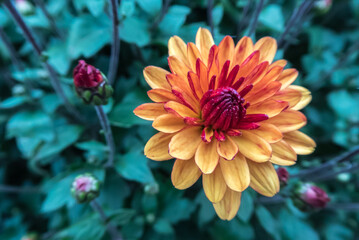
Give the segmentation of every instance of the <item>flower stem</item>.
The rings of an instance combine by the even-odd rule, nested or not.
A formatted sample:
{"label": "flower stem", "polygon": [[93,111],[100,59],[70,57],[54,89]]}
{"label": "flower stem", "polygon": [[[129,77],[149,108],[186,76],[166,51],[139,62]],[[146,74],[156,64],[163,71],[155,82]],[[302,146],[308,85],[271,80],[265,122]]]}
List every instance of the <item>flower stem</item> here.
{"label": "flower stem", "polygon": [[114,163],[115,150],[115,146],[112,132],[110,124],[107,116],[104,111],[102,106],[95,106],[95,109],[101,124],[102,128],[103,129],[107,144],[109,148],[109,155],[107,163],[104,165],[107,167],[112,167]]}
{"label": "flower stem", "polygon": [[40,189],[36,188],[29,188],[31,187],[25,188],[14,186],[0,185],[0,192],[17,193],[31,193],[29,194],[37,193],[41,193]]}
{"label": "flower stem", "polygon": [[241,33],[243,29],[243,28],[248,21],[249,11],[252,1],[248,1],[248,2],[244,8],[243,9],[242,18],[241,16],[239,23],[238,21],[237,30],[237,40],[238,42],[241,38]]}
{"label": "flower stem", "polygon": [[53,18],[49,12],[48,11],[43,1],[44,0],[34,0],[36,4],[37,5],[38,5],[48,20],[51,27],[56,34],[61,38],[63,38],[63,36],[60,31],[57,27],[55,22]]}
{"label": "flower stem", "polygon": [[94,211],[96,211],[99,215],[103,223],[106,224],[107,230],[111,236],[112,240],[121,240],[123,239],[120,233],[117,229],[112,223],[108,221],[108,218],[105,213],[100,204],[95,200],[92,200],[90,204]]}
{"label": "flower stem", "polygon": [[113,38],[112,42],[111,51],[110,64],[108,72],[108,79],[110,84],[113,84],[116,76],[118,67],[119,59],[120,47],[119,30],[118,26],[119,22],[118,17],[118,13],[117,8],[118,10],[118,4],[117,0],[110,0],[112,12],[112,18],[113,34]]}
{"label": "flower stem", "polygon": [[159,16],[153,23],[151,27],[151,29],[156,29],[160,23],[163,19],[167,12],[169,7],[172,0],[163,0],[162,8]]}
{"label": "flower stem", "polygon": [[248,36],[252,36],[255,32],[258,21],[259,15],[264,5],[264,0],[260,0],[256,7],[254,14],[254,16],[252,22],[252,23],[249,29]]}
{"label": "flower stem", "polygon": [[17,70],[22,71],[24,70],[24,66],[20,59],[20,58],[11,42],[6,35],[2,28],[0,26],[0,37],[2,40],[4,44],[8,50],[10,55],[11,60],[13,64],[17,69]]}
{"label": "flower stem", "polygon": [[[25,37],[31,44],[35,51],[39,57],[40,58],[42,58],[42,50],[40,46],[36,41],[33,34],[32,33],[17,10],[13,5],[10,0],[5,0],[4,3],[5,6],[8,10],[12,16],[19,27],[20,27],[23,32]],[[79,120],[82,121],[82,118],[78,111],[71,105],[61,86],[59,79],[57,75],[54,70],[47,61],[48,60],[44,60],[43,62],[49,74],[50,81],[52,86],[57,94],[63,102],[65,106],[65,108]]]}
{"label": "flower stem", "polygon": [[207,7],[207,17],[208,25],[210,26],[210,30],[213,37],[214,35],[214,26],[212,13],[213,9],[213,0],[208,0]]}

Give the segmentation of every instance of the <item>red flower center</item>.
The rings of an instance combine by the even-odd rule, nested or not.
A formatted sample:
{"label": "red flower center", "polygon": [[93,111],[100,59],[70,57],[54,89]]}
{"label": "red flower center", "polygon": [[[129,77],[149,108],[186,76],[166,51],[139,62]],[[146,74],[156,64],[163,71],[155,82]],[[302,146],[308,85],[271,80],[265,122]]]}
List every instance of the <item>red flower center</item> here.
{"label": "red flower center", "polygon": [[230,87],[222,87],[222,88],[207,91],[203,96],[200,102],[201,109],[202,113],[202,117],[205,126],[212,126],[213,129],[217,130],[226,131],[230,129],[234,129],[238,128],[239,122],[243,119],[246,114],[246,110],[247,106],[244,105],[245,101],[236,90]]}

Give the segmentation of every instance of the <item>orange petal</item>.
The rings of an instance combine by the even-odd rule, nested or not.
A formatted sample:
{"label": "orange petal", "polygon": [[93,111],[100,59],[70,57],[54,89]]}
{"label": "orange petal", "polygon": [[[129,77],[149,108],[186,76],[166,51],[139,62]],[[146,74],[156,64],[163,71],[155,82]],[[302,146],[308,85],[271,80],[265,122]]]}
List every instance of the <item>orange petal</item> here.
{"label": "orange petal", "polygon": [[234,161],[227,161],[223,159],[220,159],[220,164],[223,175],[223,176],[228,187],[235,191],[241,192],[243,191],[249,186],[250,182],[250,176],[249,169],[247,163],[247,161],[243,155],[239,154],[232,160]]}
{"label": "orange petal", "polygon": [[153,120],[159,116],[167,113],[164,108],[164,104],[162,103],[146,103],[139,106],[134,110],[134,114],[139,117],[146,120]]}
{"label": "orange petal", "polygon": [[[283,68],[279,66],[277,66],[270,69],[270,70],[266,72],[265,76],[262,78],[259,79],[261,80],[255,83],[254,86],[252,90],[254,92],[256,92],[268,85],[270,82],[274,81],[279,77],[283,70]],[[251,91],[248,95],[249,96],[251,95]]]}
{"label": "orange petal", "polygon": [[187,79],[187,75],[188,71],[190,71],[189,67],[183,62],[178,58],[174,56],[169,56],[168,58],[168,62],[171,72],[176,74],[180,77],[184,79]]}
{"label": "orange petal", "polygon": [[237,44],[234,51],[233,63],[231,67],[232,67],[236,65],[241,65],[246,58],[253,52],[253,43],[250,37],[243,37]]}
{"label": "orange petal", "polygon": [[303,87],[294,85],[292,85],[288,87],[290,89],[299,91],[301,94],[301,98],[299,102],[291,109],[295,110],[300,110],[307,106],[311,101],[312,99],[311,92],[307,89]]}
{"label": "orange petal", "polygon": [[218,141],[217,144],[217,151],[219,155],[227,160],[232,160],[238,152],[238,148],[237,146],[229,136],[226,136],[226,137],[225,141],[221,142]]}
{"label": "orange petal", "polygon": [[147,93],[150,99],[155,102],[163,102],[174,101],[177,99],[175,95],[171,92],[169,90],[163,89],[151,89],[153,90],[149,90]]}
{"label": "orange petal", "polygon": [[200,127],[190,127],[188,128],[183,130],[175,134],[171,140],[169,144],[169,153],[172,157],[187,160],[193,157],[201,141],[201,131]]}
{"label": "orange petal", "polygon": [[[284,101],[288,102],[289,106],[289,108],[292,108],[294,106],[301,100],[302,96],[301,92],[297,91],[299,90],[292,89],[289,87],[287,88],[282,90],[278,92],[269,99]],[[267,101],[269,100],[268,98]]]}
{"label": "orange petal", "polygon": [[166,75],[170,73],[169,72],[161,68],[154,66],[148,66],[143,70],[144,78],[151,88],[155,89],[157,88],[170,90],[171,89],[166,79]]}
{"label": "orange petal", "polygon": [[195,155],[195,160],[198,166],[204,174],[209,174],[213,172],[217,165],[219,160],[219,156],[217,152],[217,145],[216,140],[212,139],[212,141],[208,143],[202,142],[199,145]]}
{"label": "orange petal", "polygon": [[287,109],[276,116],[265,121],[267,123],[273,124],[274,125],[284,133],[286,132],[290,132],[296,130],[297,130],[306,125],[307,121],[305,115],[298,111]]}
{"label": "orange petal", "polygon": [[277,79],[282,85],[281,89],[285,89],[286,88],[294,82],[298,75],[298,71],[296,69],[292,68],[290,69],[286,69],[282,72],[281,76]]}
{"label": "orange petal", "polygon": [[247,114],[267,114],[269,118],[270,117],[273,117],[277,115],[283,111],[283,110],[287,109],[289,105],[288,103],[284,101],[271,100],[268,100],[264,101],[254,105],[251,105],[247,110]]}
{"label": "orange petal", "polygon": [[282,59],[280,60],[278,60],[274,62],[270,65],[270,69],[274,67],[279,66],[283,68],[287,65],[287,61]]}
{"label": "orange petal", "polygon": [[156,130],[167,133],[173,133],[177,132],[187,126],[184,122],[182,118],[178,117],[173,114],[165,114],[156,118],[152,125]]}
{"label": "orange petal", "polygon": [[227,190],[223,198],[220,202],[216,203],[213,204],[215,210],[218,216],[223,220],[232,220],[236,215],[239,209],[241,201],[241,193],[239,192],[233,191],[227,188]]}
{"label": "orange petal", "polygon": [[198,75],[193,72],[189,72],[188,75],[189,82],[192,82],[189,84],[193,86],[190,88],[194,89],[191,91],[194,92],[199,99],[202,97],[204,92],[202,90],[200,80],[198,76]]}
{"label": "orange petal", "polygon": [[225,62],[228,60],[231,62],[233,61],[234,46],[234,42],[231,36],[225,36],[218,46],[219,50],[218,55],[219,66],[220,68],[219,70],[220,72]]}
{"label": "orange petal", "polygon": [[214,44],[213,38],[211,34],[207,29],[203,28],[199,28],[196,35],[196,45],[198,49],[199,49],[204,63],[207,64],[208,60],[209,50]]}
{"label": "orange petal", "polygon": [[174,164],[171,175],[171,179],[173,184],[175,188],[183,190],[184,189],[191,187],[198,179],[201,175],[202,174],[200,170],[197,166],[194,160],[195,159],[187,160],[183,160],[177,159]]}
{"label": "orange petal", "polygon": [[187,47],[185,43],[182,39],[177,36],[174,36],[170,38],[168,44],[169,56],[174,56],[183,62],[183,63],[188,64],[187,55]]}
{"label": "orange petal", "polygon": [[202,178],[203,182],[203,188],[206,195],[208,199],[212,202],[216,203],[220,201],[223,197],[226,191],[227,187],[220,168],[219,166],[210,174],[203,174]]}
{"label": "orange petal", "polygon": [[250,94],[246,99],[251,104],[255,104],[263,101],[271,97],[277,93],[280,89],[282,84],[276,81],[272,81],[274,82],[271,82],[265,87],[257,92],[251,92],[251,96]]}
{"label": "orange petal", "polygon": [[244,82],[238,91],[242,90],[245,87],[250,84],[254,84],[255,86],[255,83],[261,80],[266,73],[268,68],[268,62],[265,62],[261,63],[254,68],[246,78]]}
{"label": "orange petal", "polygon": [[305,134],[299,131],[293,131],[284,134],[284,140],[293,148],[296,153],[302,155],[306,155],[310,154],[315,150],[316,144],[313,139],[308,136]]}
{"label": "orange petal", "polygon": [[259,62],[267,61],[270,63],[272,62],[276,53],[277,49],[277,43],[275,39],[270,37],[264,37],[260,39],[259,39],[254,46],[254,50],[259,50],[260,52],[260,58]]}
{"label": "orange petal", "polygon": [[190,42],[187,45],[187,52],[189,65],[192,71],[195,72],[196,72],[196,63],[198,58],[201,59],[201,55],[200,52],[194,43]]}
{"label": "orange petal", "polygon": [[249,131],[246,131],[242,130],[242,135],[237,137],[232,137],[232,138],[237,145],[240,153],[244,155],[246,157],[254,161],[259,162],[265,162],[269,160],[270,159],[272,150],[270,144],[262,138],[254,134]]}
{"label": "orange petal", "polygon": [[259,52],[260,51],[256,51],[254,52],[244,60],[240,66],[240,68],[235,79],[238,79],[242,77],[247,77],[253,70],[258,64],[260,55]]}
{"label": "orange petal", "polygon": [[208,71],[206,66],[201,60],[197,60],[196,67],[196,71],[199,78],[200,84],[202,89],[204,93],[208,91],[209,82],[208,77]]}
{"label": "orange petal", "polygon": [[164,107],[168,112],[173,113],[183,118],[188,117],[197,118],[198,116],[196,113],[186,106],[180,103],[174,101],[170,101],[165,104]]}
{"label": "orange petal", "polygon": [[156,134],[152,137],[149,140],[146,144],[144,150],[144,154],[145,154],[147,158],[149,158],[153,160],[160,161],[172,159],[172,158],[173,157],[168,154],[169,144],[173,135],[174,134],[168,134],[160,132]]}
{"label": "orange petal", "polygon": [[270,197],[274,196],[278,191],[279,193],[280,186],[278,177],[276,172],[272,164],[273,163],[268,162],[264,163],[258,163],[251,161],[247,161],[249,167],[251,178],[250,186],[256,191],[261,194],[265,196]]}
{"label": "orange petal", "polygon": [[275,164],[279,165],[286,166],[294,165],[297,159],[297,155],[296,153],[290,145],[283,140],[280,141],[272,144],[271,143],[272,151],[272,157],[270,161]]}
{"label": "orange petal", "polygon": [[282,140],[283,136],[280,130],[274,125],[266,123],[261,123],[261,126],[258,128],[250,131],[253,133],[257,135],[265,140],[269,143],[274,143],[279,141]]}

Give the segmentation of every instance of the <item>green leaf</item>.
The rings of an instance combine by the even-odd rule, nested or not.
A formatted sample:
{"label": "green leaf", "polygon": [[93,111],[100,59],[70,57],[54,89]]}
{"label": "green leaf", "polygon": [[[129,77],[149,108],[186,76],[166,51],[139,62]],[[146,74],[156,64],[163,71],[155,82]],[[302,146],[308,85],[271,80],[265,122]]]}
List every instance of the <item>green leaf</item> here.
{"label": "green leaf", "polygon": [[96,17],[100,16],[103,13],[105,4],[106,4],[106,0],[86,0],[87,7],[91,14]]}
{"label": "green leaf", "polygon": [[275,219],[274,219],[272,215],[265,207],[261,206],[257,206],[255,210],[255,213],[258,220],[261,225],[265,231],[271,235],[276,239],[278,239],[279,238],[278,231],[277,223]]}
{"label": "green leaf", "polygon": [[213,24],[216,26],[220,24],[221,21],[223,16],[224,10],[222,5],[219,4],[215,6],[212,11]]}
{"label": "green leaf", "polygon": [[191,9],[185,6],[176,5],[172,5],[169,9],[167,13],[159,25],[159,30],[160,28],[161,32],[167,35],[173,35],[177,34],[180,28],[185,22],[187,16],[191,11]]}
{"label": "green leaf", "polygon": [[133,43],[139,46],[140,47],[142,47],[146,45],[150,42],[150,38],[149,25],[147,21],[142,20],[135,17],[128,17],[121,23],[120,28],[120,38],[124,41],[129,43]]}
{"label": "green leaf", "polygon": [[75,146],[80,149],[82,150],[93,151],[107,151],[108,149],[107,145],[101,142],[95,141],[91,140],[93,141],[89,141],[78,143]]}
{"label": "green leaf", "polygon": [[213,219],[216,215],[212,204],[207,198],[205,195],[204,191],[200,191],[197,196],[195,202],[199,204],[200,207],[198,215],[198,222],[200,226],[202,226],[206,223]]}
{"label": "green leaf", "polygon": [[130,152],[124,155],[119,156],[119,158],[117,162],[115,167],[119,174],[120,174],[125,178],[129,180],[133,180],[142,183],[149,183],[154,182],[154,179],[150,169],[148,166],[148,161],[146,157],[142,153],[138,151],[139,152]]}
{"label": "green leaf", "polygon": [[8,98],[1,102],[0,105],[0,109],[9,109],[14,108],[20,106],[28,101],[28,97],[24,96],[14,96],[9,98]]}
{"label": "green leaf", "polygon": [[128,223],[134,217],[136,212],[132,209],[118,209],[108,212],[108,219],[117,226],[124,225]]}
{"label": "green leaf", "polygon": [[358,106],[359,98],[359,94],[351,94],[348,92],[344,90],[338,90],[340,91],[335,91],[331,92],[328,96],[328,100],[329,104],[339,117],[350,120],[352,122],[359,122],[359,110]]}
{"label": "green leaf", "polygon": [[157,232],[161,234],[166,234],[164,235],[173,234],[174,232],[174,230],[169,221],[165,219],[158,219],[154,225],[154,230]]}
{"label": "green leaf", "polygon": [[276,4],[269,4],[262,10],[259,17],[259,21],[265,26],[273,30],[280,32],[284,30],[284,18],[282,12],[282,10],[280,6]]}
{"label": "green leaf", "polygon": [[215,222],[213,227],[211,227],[210,232],[213,239],[220,240],[250,240],[255,239],[253,227],[249,224],[247,223],[243,223],[236,219],[234,219],[228,222],[219,220]]}
{"label": "green leaf", "polygon": [[95,18],[90,15],[82,15],[81,17],[77,18],[73,23],[70,30],[67,48],[68,53],[72,59],[76,59],[82,56],[86,57],[90,57],[97,53],[98,51],[111,41],[111,22],[109,18],[105,15],[101,15],[99,18]]}
{"label": "green leaf", "polygon": [[63,50],[68,48],[67,41],[54,41],[49,47],[46,52],[46,53],[48,57],[48,61],[51,65],[59,74],[64,75],[68,72],[71,64],[71,58],[69,53],[70,52]]}
{"label": "green leaf", "polygon": [[45,112],[49,113],[50,114],[54,113],[56,110],[62,103],[58,96],[55,94],[48,94],[44,96],[40,99],[40,101]]}
{"label": "green leaf", "polygon": [[192,213],[195,209],[195,206],[190,200],[181,198],[183,199],[173,199],[171,203],[171,204],[164,206],[164,209],[161,215],[162,218],[167,219],[170,223],[174,224],[177,223],[182,220],[186,220],[189,219]]}
{"label": "green leaf", "polygon": [[152,16],[157,16],[160,11],[162,7],[162,0],[136,0],[137,4],[141,7],[141,9],[147,13]]}
{"label": "green leaf", "polygon": [[253,213],[254,207],[253,200],[249,192],[247,191],[243,191],[245,192],[242,192],[240,209],[239,210],[237,214],[238,218],[243,221],[247,223],[250,219]]}

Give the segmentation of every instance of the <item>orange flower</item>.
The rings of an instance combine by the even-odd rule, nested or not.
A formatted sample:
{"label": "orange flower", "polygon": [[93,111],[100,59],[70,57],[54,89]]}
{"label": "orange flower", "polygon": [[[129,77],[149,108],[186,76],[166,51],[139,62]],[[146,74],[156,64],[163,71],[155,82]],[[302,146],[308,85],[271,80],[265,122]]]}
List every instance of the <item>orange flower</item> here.
{"label": "orange flower", "polygon": [[287,62],[283,59],[272,63],[277,49],[276,39],[265,37],[253,44],[250,38],[244,37],[235,45],[232,38],[227,36],[216,46],[208,30],[200,28],[197,33],[195,44],[190,42],[186,45],[181,38],[174,36],[168,41],[169,54],[168,61],[171,72],[154,66],[144,68],[144,77],[153,90],[148,91],[148,96],[156,103],[146,103],[136,108],[133,113],[142,118],[153,121],[153,127],[160,132],[153,136],[147,143],[144,150],[147,157],[157,161],[162,161],[176,158],[172,172],[172,182],[177,189],[185,189],[191,186],[202,176],[203,186],[206,196],[213,204],[216,212],[221,219],[230,220],[236,215],[240,205],[241,193],[249,186],[262,195],[273,196],[279,191],[279,183],[277,174],[272,164],[286,166],[295,164],[298,154],[311,154],[316,146],[312,139],[298,130],[306,124],[306,118],[299,110],[305,107],[311,100],[310,92],[303,87],[291,85],[298,75],[297,69],[283,69]]}

